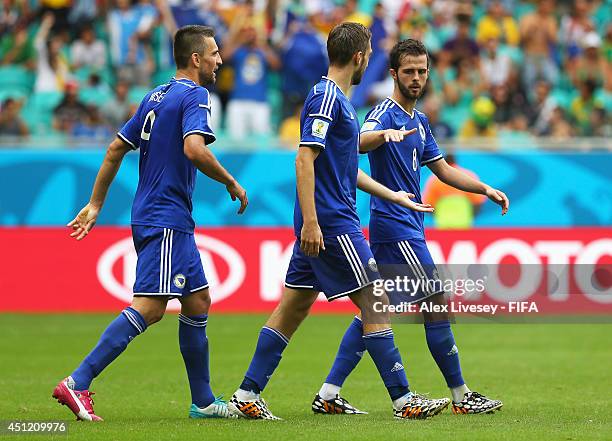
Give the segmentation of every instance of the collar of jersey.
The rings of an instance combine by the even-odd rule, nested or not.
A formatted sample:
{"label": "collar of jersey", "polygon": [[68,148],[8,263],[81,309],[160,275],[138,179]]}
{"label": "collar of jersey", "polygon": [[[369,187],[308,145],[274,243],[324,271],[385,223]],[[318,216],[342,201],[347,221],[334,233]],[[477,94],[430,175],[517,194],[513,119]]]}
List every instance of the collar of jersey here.
{"label": "collar of jersey", "polygon": [[399,110],[400,109],[410,116],[411,119],[414,119],[415,111],[415,109],[414,108],[412,113],[413,114],[411,114],[396,101],[391,97],[390,96],[386,98],[388,99],[398,106]]}
{"label": "collar of jersey", "polygon": [[343,94],[342,89],[338,86],[336,82],[330,78],[326,76],[322,76],[322,78],[327,80],[331,82],[337,87],[339,91]]}
{"label": "collar of jersey", "polygon": [[196,85],[196,84],[193,80],[186,78],[180,78],[172,77],[172,80],[176,82],[180,82],[182,81],[187,82],[191,84]]}

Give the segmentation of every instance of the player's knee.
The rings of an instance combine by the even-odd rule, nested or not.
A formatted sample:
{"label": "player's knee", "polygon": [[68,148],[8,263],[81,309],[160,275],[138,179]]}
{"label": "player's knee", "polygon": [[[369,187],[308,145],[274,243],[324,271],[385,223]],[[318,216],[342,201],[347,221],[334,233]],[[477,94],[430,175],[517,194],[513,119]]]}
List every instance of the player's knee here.
{"label": "player's knee", "polygon": [[149,310],[142,312],[141,313],[147,323],[147,326],[150,326],[158,322],[163,318],[165,311],[162,309],[149,309]]}

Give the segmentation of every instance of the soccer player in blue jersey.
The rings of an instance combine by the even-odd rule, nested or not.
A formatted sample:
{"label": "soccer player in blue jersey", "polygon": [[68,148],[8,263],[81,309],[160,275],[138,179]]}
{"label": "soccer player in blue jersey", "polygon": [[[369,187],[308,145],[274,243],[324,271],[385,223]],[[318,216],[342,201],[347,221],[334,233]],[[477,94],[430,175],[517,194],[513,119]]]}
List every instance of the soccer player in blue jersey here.
{"label": "soccer player in blue jersey", "polygon": [[373,296],[373,282],[379,278],[376,263],[364,237],[356,211],[356,187],[383,199],[413,209],[431,211],[429,207],[411,201],[408,194],[402,191],[394,192],[376,182],[358,170],[359,126],[355,110],[346,96],[351,86],[359,83],[371,53],[370,31],[359,23],[342,23],[330,32],[327,43],[330,66],[327,76],[314,86],[306,99],[301,117],[301,139],[296,160],[297,194],[294,215],[296,240],[286,277],[284,291],[280,302],[260,332],[254,356],[242,383],[229,402],[229,409],[238,416],[254,419],[276,419],[260,395],[279,363],[283,352],[294,332],[307,315],[319,292],[323,291],[329,301],[348,296],[360,310],[363,318],[363,340],[377,367],[391,398],[395,416],[399,418],[415,417],[417,411],[424,416],[435,415],[449,405],[449,399],[434,400],[415,395],[410,392],[400,354],[395,345],[388,313],[376,314],[373,303],[388,301],[386,295]]}
{"label": "soccer player in blue jersey", "polygon": [[[446,163],[431,132],[426,115],[414,108],[418,99],[422,94],[429,74],[429,58],[425,47],[420,41],[409,39],[396,44],[390,54],[390,72],[395,85],[393,94],[369,112],[361,130],[360,151],[368,153],[373,178],[393,190],[403,190],[415,194],[420,202],[420,168],[426,164],[442,182],[464,191],[484,195],[502,207],[502,215],[508,211],[509,201],[505,194],[469,176]],[[371,200],[370,240],[373,253],[384,277],[393,278],[403,271],[412,278],[426,281],[436,279],[435,266],[425,242],[422,214],[391,203],[374,195]],[[502,401],[490,399],[469,389],[462,376],[458,351],[451,329],[448,312],[423,312],[425,332],[428,347],[446,381],[452,396],[454,413],[458,414],[491,412],[502,407]],[[331,371],[313,403],[313,411],[323,413],[355,413],[331,411],[324,404],[337,400],[346,401],[340,397],[340,388],[368,348],[362,336],[362,319],[357,316],[346,331]],[[447,305],[443,292],[434,292],[424,283],[418,286],[425,288],[401,300],[410,303],[430,302],[434,305]],[[417,129],[413,134],[406,134],[411,129]],[[390,268],[390,274],[385,274],[385,268]]]}
{"label": "soccer player in blue jersey", "polygon": [[138,258],[133,302],[104,331],[98,343],[76,370],[58,384],[53,393],[60,403],[68,406],[78,419],[88,421],[102,420],[94,412],[90,389],[91,381],[123,352],[131,341],[163,317],[169,299],[178,298],[182,304],[179,319],[179,346],[186,367],[192,398],[189,416],[193,418],[230,418],[226,403],[213,395],[210,385],[208,344],[206,328],[210,299],[207,282],[194,238],[194,221],[192,217],[192,198],[197,170],[225,186],[232,200],[240,200],[239,214],[243,213],[248,203],[245,190],[219,163],[208,147],[216,138],[209,126],[210,104],[208,91],[203,86],[214,82],[221,60],[212,28],[201,26],[186,26],[177,31],[174,38],[174,54],[177,70],[174,78],[146,94],[134,116],[125,124],[109,147],[96,179],[89,202],[68,225],[73,229],[71,236],[79,240],[85,238],[95,224],[110,185],[117,172],[126,153],[133,149],[140,149],[139,181],[132,209],[132,233]]}

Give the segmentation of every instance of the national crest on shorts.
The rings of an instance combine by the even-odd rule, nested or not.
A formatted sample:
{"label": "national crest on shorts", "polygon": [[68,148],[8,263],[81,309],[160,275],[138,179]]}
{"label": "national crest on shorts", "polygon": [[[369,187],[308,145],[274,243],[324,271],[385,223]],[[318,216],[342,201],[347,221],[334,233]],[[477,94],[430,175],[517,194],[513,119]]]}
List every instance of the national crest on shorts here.
{"label": "national crest on shorts", "polygon": [[173,281],[174,285],[178,288],[180,289],[184,288],[186,281],[186,277],[182,274],[178,274],[174,277]]}
{"label": "national crest on shorts", "polygon": [[376,260],[372,257],[368,260],[368,265],[371,271],[376,272],[378,272],[377,264]]}

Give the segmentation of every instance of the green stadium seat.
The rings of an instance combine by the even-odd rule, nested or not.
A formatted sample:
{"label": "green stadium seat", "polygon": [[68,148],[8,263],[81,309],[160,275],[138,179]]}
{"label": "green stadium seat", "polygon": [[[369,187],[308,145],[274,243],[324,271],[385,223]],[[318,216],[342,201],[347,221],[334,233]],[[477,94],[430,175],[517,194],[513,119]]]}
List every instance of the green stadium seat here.
{"label": "green stadium seat", "polygon": [[35,78],[32,72],[20,66],[14,65],[0,66],[0,84],[2,89],[8,89],[17,88],[21,89],[32,90]]}
{"label": "green stadium seat", "polygon": [[32,94],[23,108],[21,113],[26,123],[34,133],[45,135],[52,131],[52,124],[53,110],[62,100],[63,94],[58,92],[41,92]]}
{"label": "green stadium seat", "polygon": [[157,71],[153,76],[152,81],[153,79],[153,86],[156,87],[162,84],[164,84],[168,82],[175,74],[175,70],[176,69],[173,68],[169,69],[165,69]]}
{"label": "green stadium seat", "polygon": [[101,107],[112,98],[112,94],[109,89],[109,91],[100,90],[99,88],[84,88],[79,93],[79,98],[86,104],[92,104]]}
{"label": "green stadium seat", "polygon": [[128,100],[131,104],[135,104],[138,105],[149,91],[149,89],[145,87],[137,86],[132,86],[128,94]]}

